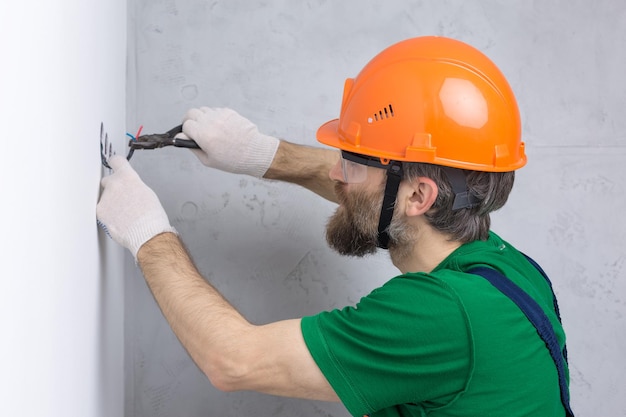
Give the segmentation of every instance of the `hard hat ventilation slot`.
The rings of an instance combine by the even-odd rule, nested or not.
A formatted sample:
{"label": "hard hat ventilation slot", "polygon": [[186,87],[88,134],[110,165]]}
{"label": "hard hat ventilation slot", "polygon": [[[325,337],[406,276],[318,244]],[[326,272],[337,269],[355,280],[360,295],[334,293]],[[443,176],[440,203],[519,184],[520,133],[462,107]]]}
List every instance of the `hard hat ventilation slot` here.
{"label": "hard hat ventilation slot", "polygon": [[368,119],[368,123],[372,124],[370,123],[381,121],[390,118],[394,117],[394,113],[393,108],[391,104],[389,104],[389,105],[378,111],[379,112],[374,113],[373,117],[369,117]]}

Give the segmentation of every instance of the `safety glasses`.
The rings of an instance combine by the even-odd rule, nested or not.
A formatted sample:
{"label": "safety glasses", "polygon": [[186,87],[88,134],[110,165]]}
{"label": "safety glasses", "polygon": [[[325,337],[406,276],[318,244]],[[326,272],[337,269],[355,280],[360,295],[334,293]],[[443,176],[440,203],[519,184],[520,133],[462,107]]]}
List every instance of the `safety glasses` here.
{"label": "safety glasses", "polygon": [[343,178],[343,182],[348,183],[360,183],[365,181],[367,177],[367,167],[369,166],[387,170],[389,166],[382,163],[380,158],[358,154],[341,150],[341,165]]}

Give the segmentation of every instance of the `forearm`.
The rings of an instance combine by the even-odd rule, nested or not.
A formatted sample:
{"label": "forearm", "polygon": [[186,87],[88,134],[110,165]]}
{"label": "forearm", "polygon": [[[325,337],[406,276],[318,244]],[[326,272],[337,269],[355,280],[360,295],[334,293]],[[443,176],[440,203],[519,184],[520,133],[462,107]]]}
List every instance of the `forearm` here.
{"label": "forearm", "polygon": [[339,153],[335,150],[325,149],[290,143],[291,142],[281,141],[273,161],[271,165],[265,174],[263,178],[285,181],[300,185],[333,202],[337,202],[336,196],[334,190],[334,183],[329,176],[329,172],[337,162],[339,158]]}
{"label": "forearm", "polygon": [[242,316],[200,275],[178,237],[172,233],[163,233],[152,238],[139,249],[137,259],[152,293],[173,330],[194,361],[217,388],[225,391],[244,390],[253,390],[275,395],[331,401],[339,401],[337,396],[315,363],[304,342],[300,328],[300,319],[287,320],[260,326],[252,325]]}
{"label": "forearm", "polygon": [[143,245],[138,252],[137,260],[154,297],[173,330],[194,361],[209,378],[214,385],[222,390],[229,373],[236,369],[236,364],[229,363],[237,359],[224,353],[235,350],[236,343],[253,327],[225,300],[217,290],[204,280],[196,268],[178,237],[172,233],[164,233],[153,238]]}

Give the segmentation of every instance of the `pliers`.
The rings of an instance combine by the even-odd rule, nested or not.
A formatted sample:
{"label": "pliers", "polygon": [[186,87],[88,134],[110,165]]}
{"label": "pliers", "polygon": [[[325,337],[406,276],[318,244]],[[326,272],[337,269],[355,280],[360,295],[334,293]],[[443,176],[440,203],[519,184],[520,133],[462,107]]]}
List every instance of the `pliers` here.
{"label": "pliers", "polygon": [[128,145],[130,148],[127,158],[129,161],[135,149],[155,149],[170,146],[197,149],[201,148],[194,140],[190,139],[174,138],[177,134],[182,133],[182,125],[179,125],[162,134],[152,134],[142,135],[136,138],[130,140]]}
{"label": "pliers", "polygon": [[172,146],[199,149],[199,145],[193,140],[189,139],[175,138],[177,134],[182,133],[182,125],[178,125],[165,133],[159,134],[152,134],[142,135],[129,141],[129,147],[132,149],[154,149],[166,146]]}

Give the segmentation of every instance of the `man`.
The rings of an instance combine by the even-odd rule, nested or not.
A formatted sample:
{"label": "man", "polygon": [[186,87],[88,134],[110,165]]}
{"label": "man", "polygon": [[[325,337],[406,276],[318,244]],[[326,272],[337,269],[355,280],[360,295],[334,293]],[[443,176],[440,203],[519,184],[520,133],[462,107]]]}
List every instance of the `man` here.
{"label": "man", "polygon": [[[355,79],[346,80],[340,118],[324,124],[317,133],[319,142],[341,150],[319,149],[286,142],[260,133],[254,124],[230,109],[191,109],[185,117],[183,132],[201,146],[195,153],[203,164],[220,170],[297,183],[340,205],[326,227],[328,244],[343,255],[364,256],[384,247],[401,273],[364,298],[356,305],[314,316],[256,326],[240,315],[198,272],[156,197],[122,157],[110,159],[114,173],[102,181],[104,189],[96,215],[109,234],[132,252],[167,320],[193,359],[219,390],[252,390],[283,396],[343,402],[353,416],[563,416],[568,409],[567,366],[563,364],[565,338],[549,283],[533,263],[490,230],[489,213],[503,206],[513,185],[514,170],[526,164],[517,105],[512,91],[498,68],[480,52],[464,43],[440,37],[421,37],[394,44],[371,60]],[[537,307],[546,327],[553,331],[551,345],[512,299],[484,277],[479,266],[519,286]]]}

